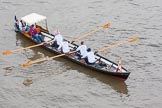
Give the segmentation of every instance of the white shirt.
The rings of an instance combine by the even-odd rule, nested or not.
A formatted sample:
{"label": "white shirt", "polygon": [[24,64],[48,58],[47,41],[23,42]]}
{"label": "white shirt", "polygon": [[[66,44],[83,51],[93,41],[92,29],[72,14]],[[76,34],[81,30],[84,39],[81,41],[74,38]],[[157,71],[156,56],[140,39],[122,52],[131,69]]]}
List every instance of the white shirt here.
{"label": "white shirt", "polygon": [[69,46],[67,41],[62,42],[59,46],[58,49],[61,49],[62,48],[63,53],[68,53],[70,50]]}
{"label": "white shirt", "polygon": [[94,63],[96,61],[95,57],[94,52],[90,51],[91,52],[87,52],[82,58],[83,58],[87,57],[88,59],[89,64],[90,63]]}
{"label": "white shirt", "polygon": [[19,28],[22,32],[22,24],[23,23],[19,22]]}
{"label": "white shirt", "polygon": [[57,43],[57,45],[61,45],[61,44],[63,41],[63,36],[60,34],[59,34],[55,36],[54,41],[58,42]]}
{"label": "white shirt", "polygon": [[81,55],[84,56],[87,52],[87,46],[85,45],[80,45],[76,50],[76,51],[80,51]]}

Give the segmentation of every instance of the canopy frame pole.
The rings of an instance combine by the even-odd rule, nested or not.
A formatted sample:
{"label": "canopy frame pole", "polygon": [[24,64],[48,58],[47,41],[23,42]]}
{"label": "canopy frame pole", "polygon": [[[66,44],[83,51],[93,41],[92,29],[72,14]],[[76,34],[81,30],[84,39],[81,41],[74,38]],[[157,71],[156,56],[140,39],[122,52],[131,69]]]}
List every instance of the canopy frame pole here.
{"label": "canopy frame pole", "polygon": [[48,31],[47,20],[47,19],[45,20],[46,24],[46,28]]}

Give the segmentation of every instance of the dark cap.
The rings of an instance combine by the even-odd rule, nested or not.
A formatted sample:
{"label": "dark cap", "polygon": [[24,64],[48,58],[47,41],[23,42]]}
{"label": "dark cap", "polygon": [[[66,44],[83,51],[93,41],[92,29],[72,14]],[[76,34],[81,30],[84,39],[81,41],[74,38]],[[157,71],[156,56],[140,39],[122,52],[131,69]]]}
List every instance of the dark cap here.
{"label": "dark cap", "polygon": [[85,42],[81,41],[81,45],[85,44],[83,43]]}
{"label": "dark cap", "polygon": [[91,50],[91,48],[88,48],[87,51],[90,52]]}

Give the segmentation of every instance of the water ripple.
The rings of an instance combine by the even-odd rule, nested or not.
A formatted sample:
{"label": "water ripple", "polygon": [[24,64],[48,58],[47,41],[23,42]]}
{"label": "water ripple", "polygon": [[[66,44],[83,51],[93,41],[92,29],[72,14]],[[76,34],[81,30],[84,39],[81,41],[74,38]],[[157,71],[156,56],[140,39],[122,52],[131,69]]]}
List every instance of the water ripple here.
{"label": "water ripple", "polygon": [[[52,107],[61,108],[92,108],[105,108],[109,107],[116,108],[122,107],[127,108],[157,108],[162,106],[161,102],[162,96],[160,94],[162,87],[162,76],[161,72],[162,58],[161,59],[162,51],[161,42],[162,32],[161,18],[162,9],[161,0],[144,0],[140,1],[136,0],[89,0],[77,1],[71,0],[67,2],[64,0],[55,1],[51,0],[46,1],[42,0],[29,1],[29,0],[24,1],[18,0],[0,0],[1,25],[0,30],[1,47],[0,45],[1,50],[18,48],[32,45],[34,44],[19,34],[14,32],[13,27],[12,20],[15,12],[17,14],[18,18],[32,12],[37,12],[43,15],[47,16],[49,29],[52,33],[55,29],[59,28],[62,34],[71,36],[73,37],[68,39],[71,40],[98,28],[109,21],[111,24],[110,28],[102,30],[84,39],[84,40],[88,47],[92,47],[94,49],[99,49],[108,44],[111,44],[126,40],[135,36],[139,37],[138,41],[114,48],[113,49],[100,54],[111,60],[116,62],[120,55],[122,58],[122,65],[128,69],[131,73],[127,81],[122,82],[113,77],[102,74],[80,66],[65,59],[60,58],[50,61],[32,65],[26,68],[22,67],[21,64],[27,61],[30,61],[41,58],[54,56],[53,53],[47,51],[41,48],[34,48],[32,49],[14,53],[8,56],[0,56],[0,86],[0,106],[3,108],[54,108]],[[27,78],[31,78],[33,82],[30,86],[23,85],[23,81]]]}

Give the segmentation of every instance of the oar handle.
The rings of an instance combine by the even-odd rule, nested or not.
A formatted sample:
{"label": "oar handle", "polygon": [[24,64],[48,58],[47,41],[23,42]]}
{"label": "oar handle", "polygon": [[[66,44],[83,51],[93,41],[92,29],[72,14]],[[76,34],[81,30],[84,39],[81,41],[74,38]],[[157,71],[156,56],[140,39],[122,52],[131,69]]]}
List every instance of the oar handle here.
{"label": "oar handle", "polygon": [[66,54],[61,54],[59,55],[48,58],[51,59],[52,59],[60,57],[65,55]]}

